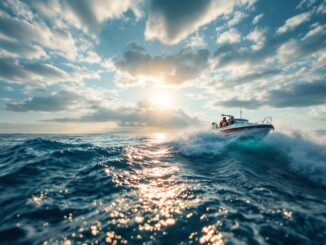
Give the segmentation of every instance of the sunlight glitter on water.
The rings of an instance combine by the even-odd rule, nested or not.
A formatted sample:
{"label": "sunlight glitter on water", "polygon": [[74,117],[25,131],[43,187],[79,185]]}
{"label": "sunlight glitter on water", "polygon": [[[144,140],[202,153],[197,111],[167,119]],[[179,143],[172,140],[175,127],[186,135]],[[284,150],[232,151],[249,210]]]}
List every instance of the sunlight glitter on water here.
{"label": "sunlight glitter on water", "polygon": [[[176,225],[179,219],[190,218],[189,213],[185,214],[185,210],[200,201],[192,195],[188,184],[179,182],[175,176],[180,172],[179,167],[164,163],[165,158],[171,153],[168,147],[162,147],[159,146],[145,149],[130,147],[126,147],[125,154],[128,159],[128,164],[146,164],[148,168],[144,168],[132,172],[122,171],[109,167],[104,170],[107,175],[112,177],[113,182],[118,186],[127,186],[138,190],[130,196],[119,199],[107,206],[104,210],[112,217],[111,224],[120,227],[134,227],[136,222],[135,233],[135,237],[142,237],[147,234],[151,240],[156,240],[158,236],[165,233],[161,228]],[[156,140],[161,140],[165,138],[160,134]]]}

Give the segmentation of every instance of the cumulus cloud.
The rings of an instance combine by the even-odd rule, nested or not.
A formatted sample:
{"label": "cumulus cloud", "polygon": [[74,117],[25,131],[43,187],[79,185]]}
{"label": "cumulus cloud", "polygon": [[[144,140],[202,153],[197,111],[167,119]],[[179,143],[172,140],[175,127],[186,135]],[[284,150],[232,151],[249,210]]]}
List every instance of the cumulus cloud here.
{"label": "cumulus cloud", "polygon": [[[230,44],[224,44],[217,49],[212,58],[216,64],[216,68],[219,69],[229,66],[243,64],[247,65],[248,69],[252,71],[255,65],[259,69],[264,65],[270,66],[273,61],[275,66],[281,65],[275,61],[281,61],[282,67],[279,69],[283,69],[285,64],[289,65],[290,63],[321,51],[325,49],[326,45],[326,33],[322,31],[316,31],[314,35],[310,35],[306,38],[300,40],[296,39],[285,40],[277,39],[267,42],[265,39],[265,43],[261,49],[240,49]],[[258,38],[257,32],[254,36],[249,34],[252,39],[258,41],[266,38]],[[258,42],[258,48],[263,42]],[[260,29],[254,29],[260,31]]]}
{"label": "cumulus cloud", "polygon": [[230,14],[236,6],[252,6],[255,1],[245,0],[204,0],[200,1],[194,0],[181,0],[177,1],[169,0],[153,0],[150,4],[150,14],[146,23],[145,36],[147,40],[157,39],[163,43],[168,44],[175,44],[186,38],[190,34],[195,31],[200,27],[214,20],[220,16]]}
{"label": "cumulus cloud", "polygon": [[131,106],[110,107],[98,105],[92,107],[92,112],[78,118],[60,118],[51,120],[49,121],[62,122],[116,122],[119,126],[138,127],[149,127],[172,128],[176,128],[185,127],[193,125],[199,125],[200,121],[196,118],[189,117],[183,110],[160,110],[157,108],[151,106],[147,100],[142,100],[137,105]]}
{"label": "cumulus cloud", "polygon": [[206,48],[207,46],[207,44],[202,36],[196,35],[197,36],[192,36],[189,40],[187,44],[187,47],[194,48],[198,48],[196,47],[202,48]]}
{"label": "cumulus cloud", "polygon": [[32,97],[22,101],[18,102],[11,102],[6,104],[6,110],[10,111],[21,112],[35,111],[50,112],[54,112],[68,110],[73,107],[80,103],[81,96],[75,93],[62,90],[56,93],[50,95],[41,97],[39,96]]}
{"label": "cumulus cloud", "polygon": [[231,29],[227,31],[222,33],[217,39],[217,43],[222,43],[220,44],[227,43],[239,43],[241,40],[241,36],[239,32],[234,28],[231,28]]}
{"label": "cumulus cloud", "polygon": [[136,82],[136,78],[143,76],[161,80],[167,84],[181,84],[197,78],[207,69],[208,65],[209,51],[206,49],[199,49],[185,48],[173,55],[159,56],[152,56],[146,52],[146,51],[143,47],[136,43],[130,43],[127,47],[122,59],[115,59],[111,64],[117,72],[124,73],[126,77],[132,83]]}
{"label": "cumulus cloud", "polygon": [[248,15],[243,12],[239,11],[235,11],[232,17],[232,19],[231,17],[228,21],[228,26],[230,27],[236,25],[243,19]]}
{"label": "cumulus cloud", "polygon": [[264,46],[266,38],[265,37],[265,30],[260,28],[257,28],[251,32],[247,35],[247,39],[255,43],[254,44],[252,47],[253,50],[258,50],[262,48]]}
{"label": "cumulus cloud", "polygon": [[287,19],[284,25],[278,28],[277,33],[280,34],[284,33],[288,31],[292,30],[303,23],[310,20],[311,14],[310,12],[305,12],[307,13],[302,13],[291,18]]}
{"label": "cumulus cloud", "polygon": [[317,52],[321,50],[325,50],[326,44],[326,33],[321,31],[313,34],[308,32],[308,33],[301,41],[296,39],[291,39],[282,44],[278,47],[277,52],[279,58],[281,62],[290,62],[295,60]]}

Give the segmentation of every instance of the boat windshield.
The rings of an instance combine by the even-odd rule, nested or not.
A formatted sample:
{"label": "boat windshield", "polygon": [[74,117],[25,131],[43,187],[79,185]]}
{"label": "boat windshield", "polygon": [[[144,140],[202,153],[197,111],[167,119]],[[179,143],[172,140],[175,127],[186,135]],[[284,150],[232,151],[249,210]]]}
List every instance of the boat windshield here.
{"label": "boat windshield", "polygon": [[246,119],[234,119],[235,121],[235,123],[242,123],[240,124],[248,123],[248,120]]}

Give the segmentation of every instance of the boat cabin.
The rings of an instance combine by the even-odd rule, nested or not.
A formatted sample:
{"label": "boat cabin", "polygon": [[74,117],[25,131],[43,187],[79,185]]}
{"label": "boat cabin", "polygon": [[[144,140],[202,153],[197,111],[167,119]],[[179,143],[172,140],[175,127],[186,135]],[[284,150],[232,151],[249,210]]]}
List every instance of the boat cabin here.
{"label": "boat cabin", "polygon": [[250,122],[246,119],[235,118],[234,121],[234,123],[239,124],[247,124]]}

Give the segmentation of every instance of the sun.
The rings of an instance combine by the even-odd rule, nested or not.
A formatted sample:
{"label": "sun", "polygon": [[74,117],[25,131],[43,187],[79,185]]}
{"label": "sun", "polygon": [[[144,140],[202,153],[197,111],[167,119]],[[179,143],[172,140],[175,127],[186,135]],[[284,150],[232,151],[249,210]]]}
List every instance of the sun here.
{"label": "sun", "polygon": [[167,109],[172,108],[173,104],[173,99],[171,95],[166,93],[158,93],[154,94],[151,100],[154,106],[159,108],[160,109]]}

